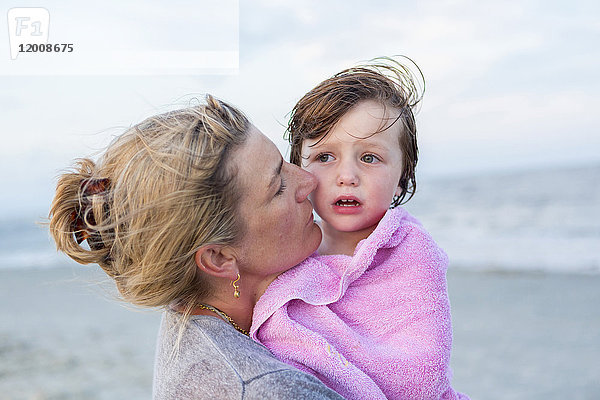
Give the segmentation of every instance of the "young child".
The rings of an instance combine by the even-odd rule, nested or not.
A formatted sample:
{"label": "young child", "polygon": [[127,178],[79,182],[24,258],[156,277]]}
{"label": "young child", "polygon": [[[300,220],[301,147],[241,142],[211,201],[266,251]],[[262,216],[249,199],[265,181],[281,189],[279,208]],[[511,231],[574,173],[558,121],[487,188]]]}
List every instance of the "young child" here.
{"label": "young child", "polygon": [[416,129],[412,109],[420,100],[421,96],[408,69],[390,59],[382,63],[344,70],[321,83],[303,97],[294,108],[289,126],[292,162],[311,172],[317,177],[318,186],[311,196],[313,207],[321,218],[323,237],[318,253],[283,274],[272,283],[255,307],[251,332],[252,337],[266,346],[279,359],[314,375],[347,399],[468,399],[452,389],[450,383],[451,318],[445,277],[447,257],[417,220],[397,205],[414,194],[417,157]]}

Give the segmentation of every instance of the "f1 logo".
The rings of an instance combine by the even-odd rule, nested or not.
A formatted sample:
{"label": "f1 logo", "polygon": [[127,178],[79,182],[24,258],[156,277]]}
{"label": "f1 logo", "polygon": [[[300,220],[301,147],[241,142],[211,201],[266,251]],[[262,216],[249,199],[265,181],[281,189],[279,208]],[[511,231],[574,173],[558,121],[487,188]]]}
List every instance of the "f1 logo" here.
{"label": "f1 logo", "polygon": [[8,20],[9,35],[11,58],[12,60],[16,59],[23,45],[30,44],[45,44],[48,42],[49,24],[50,15],[48,10],[44,8],[13,8],[8,10],[7,16]]}

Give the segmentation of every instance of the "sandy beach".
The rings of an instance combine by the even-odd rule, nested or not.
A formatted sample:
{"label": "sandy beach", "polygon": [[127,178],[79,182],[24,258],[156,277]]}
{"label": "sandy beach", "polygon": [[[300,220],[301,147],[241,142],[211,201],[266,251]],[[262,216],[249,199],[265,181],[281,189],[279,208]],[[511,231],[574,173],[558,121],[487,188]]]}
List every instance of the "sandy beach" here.
{"label": "sandy beach", "polygon": [[96,399],[101,400],[149,399],[151,395],[152,371],[155,341],[160,317],[159,312],[135,311],[114,299],[114,294],[102,275],[92,267],[75,267],[70,268],[14,270],[0,272],[0,399],[55,400]]}
{"label": "sandy beach", "polygon": [[[600,275],[517,274],[450,271],[448,278],[454,322],[453,387],[475,399],[593,399],[600,393],[600,315]],[[151,395],[152,369],[155,340],[161,314],[155,311],[136,311],[115,300],[110,285],[102,284],[103,276],[94,268],[73,267],[49,269],[0,270],[0,398],[8,400],[85,399],[148,399]]]}
{"label": "sandy beach", "polygon": [[548,274],[472,273],[452,271],[448,277],[454,329],[454,342],[452,360],[454,374],[453,387],[470,395],[472,399],[598,399],[600,391],[600,320],[600,276]]}

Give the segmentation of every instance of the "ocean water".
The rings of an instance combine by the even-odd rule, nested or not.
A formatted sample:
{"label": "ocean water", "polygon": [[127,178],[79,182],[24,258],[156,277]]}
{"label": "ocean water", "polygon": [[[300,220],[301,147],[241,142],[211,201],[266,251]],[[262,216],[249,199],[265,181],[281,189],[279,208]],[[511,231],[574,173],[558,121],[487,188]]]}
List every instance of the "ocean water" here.
{"label": "ocean water", "polygon": [[[528,271],[582,273],[600,273],[600,165],[552,169],[512,173],[423,180],[419,181],[417,193],[404,207],[419,219],[449,256],[451,269],[486,271]],[[51,268],[72,263],[66,256],[57,253],[46,227],[36,222],[43,222],[43,215],[5,218],[0,220],[0,269],[13,268]]]}
{"label": "ocean water", "polygon": [[418,218],[450,257],[450,268],[483,271],[530,271],[576,273],[600,273],[600,165],[585,167],[530,171],[508,174],[484,175],[472,177],[417,182],[417,194],[404,206]]}
{"label": "ocean water", "polygon": [[0,219],[0,269],[27,268],[47,268],[65,266],[69,259],[61,254],[58,254],[56,250],[47,228],[44,224],[45,215],[30,215],[29,216],[7,217]]}

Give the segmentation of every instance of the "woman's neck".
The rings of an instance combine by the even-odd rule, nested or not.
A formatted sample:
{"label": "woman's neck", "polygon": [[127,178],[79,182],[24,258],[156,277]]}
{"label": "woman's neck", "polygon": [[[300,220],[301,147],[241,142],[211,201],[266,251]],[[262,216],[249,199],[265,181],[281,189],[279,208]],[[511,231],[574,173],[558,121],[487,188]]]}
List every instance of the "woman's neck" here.
{"label": "woman's neck", "polygon": [[346,232],[338,231],[325,221],[321,221],[321,227],[323,234],[323,238],[317,252],[322,255],[342,254],[352,256],[358,243],[369,236],[375,229],[377,224],[359,231]]}
{"label": "woman's neck", "polygon": [[[244,275],[238,283],[239,284],[240,298],[233,297],[234,290],[230,282],[213,288],[213,295],[205,299],[202,303],[215,307],[227,315],[234,320],[236,324],[244,330],[249,331],[251,326],[252,320],[253,310],[256,303],[276,276],[266,278]],[[195,315],[210,315],[219,316],[209,310],[199,308],[195,308],[191,313]]]}

